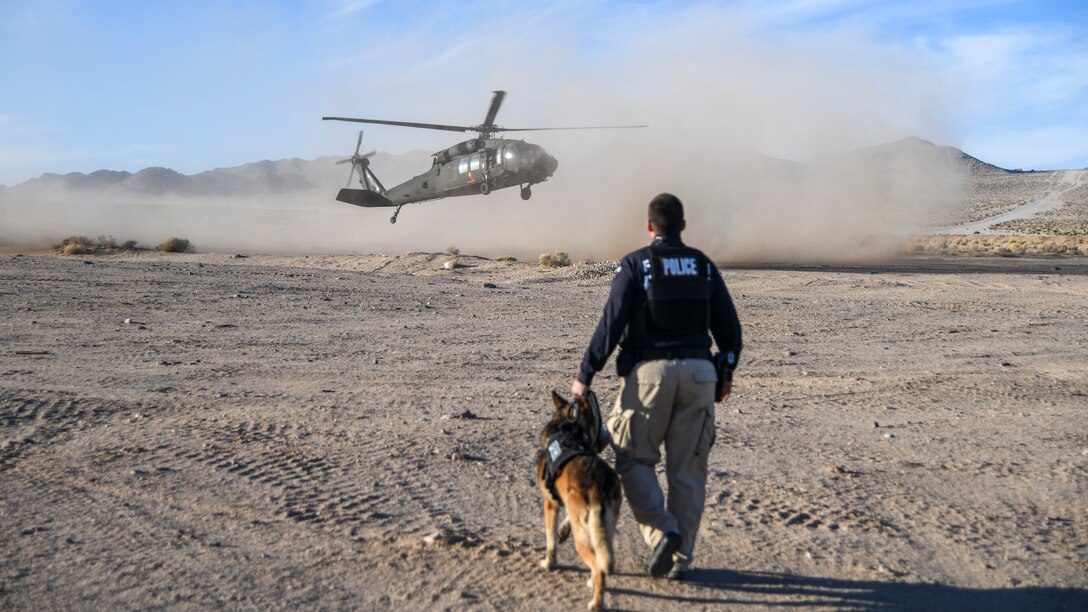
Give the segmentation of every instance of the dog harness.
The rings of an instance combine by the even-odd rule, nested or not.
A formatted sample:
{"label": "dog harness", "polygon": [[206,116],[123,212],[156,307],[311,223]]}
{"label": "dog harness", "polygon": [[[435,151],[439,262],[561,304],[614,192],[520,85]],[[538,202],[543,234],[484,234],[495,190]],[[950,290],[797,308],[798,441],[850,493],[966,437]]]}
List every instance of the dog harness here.
{"label": "dog harness", "polygon": [[585,436],[575,424],[564,424],[558,432],[549,437],[545,448],[544,481],[553,498],[562,507],[563,502],[555,486],[555,481],[559,472],[565,464],[575,457],[596,454],[591,443],[587,441]]}

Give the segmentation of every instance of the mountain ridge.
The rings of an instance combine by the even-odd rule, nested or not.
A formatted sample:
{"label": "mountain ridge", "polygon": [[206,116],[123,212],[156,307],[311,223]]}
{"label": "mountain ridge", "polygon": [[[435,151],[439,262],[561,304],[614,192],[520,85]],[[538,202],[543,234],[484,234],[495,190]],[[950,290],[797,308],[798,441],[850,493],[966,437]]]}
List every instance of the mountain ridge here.
{"label": "mountain ridge", "polygon": [[[337,167],[338,157],[324,156],[311,160],[292,158],[252,162],[235,166],[222,167],[186,175],[166,167],[148,167],[134,173],[104,169],[87,174],[76,172],[64,174],[46,173],[13,186],[0,186],[0,195],[32,195],[45,192],[96,192],[109,196],[177,195],[182,196],[233,196],[295,194],[342,186],[347,167]],[[807,161],[797,162],[753,154],[770,162],[791,165],[818,164],[841,159],[874,161],[877,167],[891,170],[899,160],[923,153],[943,164],[955,164],[973,175],[984,174],[1017,173],[978,159],[955,147],[938,145],[916,137],[907,138],[835,155],[822,155]],[[411,151],[400,155],[378,152],[372,160],[378,166],[384,166],[383,176],[402,174],[406,178],[424,170],[430,154],[423,151]]]}

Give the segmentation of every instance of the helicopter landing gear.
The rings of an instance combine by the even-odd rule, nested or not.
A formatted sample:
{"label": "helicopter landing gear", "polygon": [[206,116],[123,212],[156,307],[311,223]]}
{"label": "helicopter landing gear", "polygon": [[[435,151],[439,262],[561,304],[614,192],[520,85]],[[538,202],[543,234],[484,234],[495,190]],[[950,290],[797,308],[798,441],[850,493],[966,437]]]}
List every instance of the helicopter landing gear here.
{"label": "helicopter landing gear", "polygon": [[489,182],[485,181],[480,184],[479,190],[481,194],[486,196],[493,190]]}
{"label": "helicopter landing gear", "polygon": [[403,205],[398,205],[394,213],[390,218],[390,222],[391,224],[395,224],[397,220],[397,218]]}
{"label": "helicopter landing gear", "polygon": [[531,190],[531,186],[525,186],[520,189],[520,193],[521,199],[526,201],[530,199],[532,194]]}

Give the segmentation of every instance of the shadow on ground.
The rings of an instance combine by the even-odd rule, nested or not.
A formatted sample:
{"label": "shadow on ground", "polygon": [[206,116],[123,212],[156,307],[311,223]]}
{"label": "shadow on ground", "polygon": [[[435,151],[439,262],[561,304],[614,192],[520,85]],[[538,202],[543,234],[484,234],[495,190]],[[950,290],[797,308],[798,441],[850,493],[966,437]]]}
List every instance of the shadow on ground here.
{"label": "shadow on ground", "polygon": [[699,569],[688,572],[685,584],[704,592],[713,591],[703,595],[675,595],[611,588],[611,592],[650,602],[658,600],[701,606],[738,606],[779,607],[805,609],[816,608],[850,610],[967,610],[1004,611],[1043,610],[1084,610],[1088,599],[1088,589],[1032,586],[1016,588],[975,589],[928,583],[909,583],[844,580],[773,573],[743,572],[715,569]]}

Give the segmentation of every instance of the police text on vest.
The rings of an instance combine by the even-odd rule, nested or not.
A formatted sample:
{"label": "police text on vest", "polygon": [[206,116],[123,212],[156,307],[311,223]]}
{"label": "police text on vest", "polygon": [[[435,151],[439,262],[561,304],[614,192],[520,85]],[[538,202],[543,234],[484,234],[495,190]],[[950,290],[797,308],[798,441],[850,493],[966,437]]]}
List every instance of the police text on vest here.
{"label": "police text on vest", "polygon": [[698,274],[696,259],[694,258],[684,257],[686,258],[662,258],[662,268],[665,276],[693,276]]}

